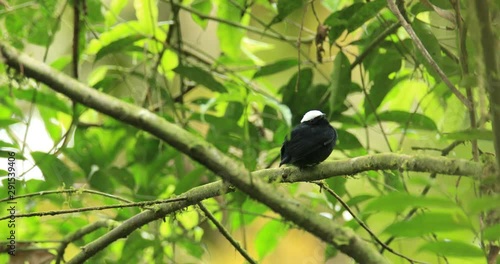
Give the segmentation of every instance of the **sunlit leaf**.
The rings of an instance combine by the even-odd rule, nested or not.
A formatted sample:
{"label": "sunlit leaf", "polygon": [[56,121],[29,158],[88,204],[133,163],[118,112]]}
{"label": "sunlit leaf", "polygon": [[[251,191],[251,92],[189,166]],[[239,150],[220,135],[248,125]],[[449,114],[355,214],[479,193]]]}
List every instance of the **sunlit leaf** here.
{"label": "sunlit leaf", "polygon": [[110,27],[111,26],[118,20],[120,12],[124,9],[128,2],[128,0],[111,0],[109,4],[107,12],[105,12],[104,17],[106,26]]}
{"label": "sunlit leaf", "polygon": [[348,94],[350,90],[351,80],[351,72],[350,65],[349,61],[347,57],[343,52],[339,52],[335,58],[333,65],[333,69],[330,78],[331,83],[329,88],[330,94],[329,102],[330,106],[330,114],[337,109],[341,107]]}
{"label": "sunlit leaf", "polygon": [[253,78],[257,78],[265,76],[274,74],[291,68],[297,66],[298,62],[297,59],[284,59],[261,67],[254,75]]}
{"label": "sunlit leaf", "polygon": [[278,0],[277,6],[278,12],[278,14],[274,17],[269,26],[278,23],[282,21],[289,15],[294,11],[300,8],[305,4],[305,0]]}
{"label": "sunlit leaf", "polygon": [[417,196],[406,193],[398,192],[392,192],[382,196],[378,197],[371,201],[365,208],[366,211],[380,211],[397,212],[401,212],[406,209],[410,207],[431,207],[449,209],[455,208],[457,206],[451,201],[443,198],[423,196]]}
{"label": "sunlit leaf", "polygon": [[146,249],[153,246],[153,241],[148,239],[144,239],[140,234],[140,232],[134,232],[127,236],[121,253],[121,257],[117,262],[124,263],[131,263],[130,262],[136,263],[140,262],[143,257],[141,254],[135,254],[138,252],[142,252]]}
{"label": "sunlit leaf", "polygon": [[31,154],[36,164],[42,172],[46,182],[53,187],[59,187],[63,184],[68,188],[72,186],[74,181],[73,178],[73,174],[69,168],[60,160],[56,157],[52,155],[41,152],[32,152]]}
{"label": "sunlit leaf", "polygon": [[180,65],[172,71],[175,72],[189,79],[214,91],[219,92],[226,92],[226,88],[220,83],[208,72],[198,67],[194,66],[186,66]]}
{"label": "sunlit leaf", "polygon": [[500,240],[500,223],[499,225],[498,223],[491,226],[486,227],[483,231],[483,239],[490,241],[496,241]]}
{"label": "sunlit leaf", "polygon": [[[229,25],[225,23],[219,23],[217,29],[217,34],[220,43],[219,46],[224,53],[231,58],[238,58],[241,53],[240,44],[245,32],[243,29]],[[241,0],[235,0],[233,1],[219,1],[217,12],[218,17],[225,20],[240,24],[242,21],[242,12],[237,6],[243,7],[245,5],[245,1]]]}
{"label": "sunlit leaf", "polygon": [[274,250],[280,241],[282,237],[286,234],[288,229],[283,223],[276,221],[270,221],[264,225],[257,234],[255,241],[255,247],[258,255],[260,259],[267,255]]}
{"label": "sunlit leaf", "polygon": [[330,29],[328,33],[330,44],[331,45],[336,41],[347,28],[349,21],[349,19],[353,17],[356,12],[365,4],[362,3],[354,3],[353,5],[349,6],[331,14],[325,19],[324,24],[330,27]]}
{"label": "sunlit leaf", "polygon": [[416,237],[432,233],[446,232],[467,229],[469,224],[462,214],[457,214],[452,212],[448,213],[439,213],[427,212],[415,216],[408,220],[403,220],[392,224],[387,227],[384,232],[397,236]]}
{"label": "sunlit leaf", "polygon": [[373,1],[367,2],[354,13],[353,16],[349,18],[347,25],[347,29],[350,33],[364,24],[370,19],[374,17],[381,9],[385,7],[387,2],[384,0],[375,0]]}
{"label": "sunlit leaf", "polygon": [[[395,122],[401,125],[402,128],[408,127],[409,128],[428,130],[433,130],[433,131],[437,130],[437,126],[433,120],[427,116],[417,113],[413,113],[401,111],[387,111],[377,114],[379,119],[382,121],[386,121]],[[370,121],[372,122],[376,122],[375,116],[371,116]]]}
{"label": "sunlit leaf", "polygon": [[459,140],[482,140],[493,141],[493,133],[491,130],[481,129],[467,129],[469,130],[465,130],[456,132],[448,133],[444,133],[442,134],[444,138],[448,139]]}
{"label": "sunlit leaf", "polygon": [[434,241],[432,242],[428,242],[418,249],[421,251],[426,251],[434,253],[440,255],[454,257],[484,257],[484,252],[478,247],[472,244],[466,243],[459,241]]}
{"label": "sunlit leaf", "polygon": [[112,42],[107,45],[104,46],[97,52],[95,60],[97,61],[109,54],[118,53],[127,51],[131,51],[138,50],[136,51],[141,51],[144,49],[134,46],[134,42],[146,38],[144,37],[146,36],[137,34],[135,35],[131,35],[117,40]]}
{"label": "sunlit leaf", "polygon": [[[325,180],[330,188],[339,196],[341,197],[345,195],[346,193],[346,185],[347,179],[344,177],[331,177]],[[330,194],[328,192],[324,191],[327,199],[333,206],[337,204],[338,202],[336,198]]]}
{"label": "sunlit leaf", "polygon": [[498,208],[498,204],[500,204],[500,196],[484,196],[482,197],[474,198],[466,203],[467,212],[472,214],[476,214],[482,211],[492,210],[490,209]]}
{"label": "sunlit leaf", "polygon": [[158,6],[156,1],[152,0],[134,0],[134,4],[135,12],[137,18],[139,22],[142,26],[142,32],[149,34],[153,34],[155,33],[158,20]]}
{"label": "sunlit leaf", "polygon": [[362,148],[362,146],[360,142],[355,135],[352,134],[346,130],[341,129],[337,129],[337,136],[338,134],[336,149],[344,150]]}
{"label": "sunlit leaf", "polygon": [[[425,48],[431,56],[435,62],[439,65],[441,60],[441,50],[439,42],[436,37],[431,30],[430,26],[416,19],[415,23],[412,23],[412,27],[419,38],[422,42]],[[419,62],[424,64],[430,73],[438,78],[439,78],[436,72],[433,68],[427,61],[421,53],[421,52],[417,50],[416,46],[414,46],[415,52],[416,57]]]}
{"label": "sunlit leaf", "polygon": [[370,99],[365,98],[363,106],[367,117],[377,110],[380,104],[391,89],[400,79],[392,79],[388,76],[394,72],[398,71],[401,67],[401,61],[400,56],[395,50],[390,50],[384,53],[373,53],[364,61],[364,65],[367,69],[370,75],[370,79],[374,82],[368,95]]}
{"label": "sunlit leaf", "polygon": [[[191,4],[191,8],[192,8],[203,14],[208,15],[209,15],[212,9],[212,5],[211,0],[194,0]],[[192,17],[194,22],[196,23],[204,29],[206,29],[206,28],[208,24],[208,20],[199,17],[199,16],[195,14],[191,14]]]}

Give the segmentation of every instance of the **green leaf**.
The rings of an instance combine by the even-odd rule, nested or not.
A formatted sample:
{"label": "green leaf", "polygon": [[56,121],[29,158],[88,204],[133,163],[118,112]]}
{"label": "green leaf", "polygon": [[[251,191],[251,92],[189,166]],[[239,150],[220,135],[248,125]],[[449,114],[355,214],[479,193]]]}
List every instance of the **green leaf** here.
{"label": "green leaf", "polygon": [[356,149],[361,148],[363,147],[357,137],[346,130],[341,129],[337,129],[337,136],[338,134],[336,149],[343,150]]}
{"label": "green leaf", "polygon": [[[241,51],[240,45],[241,41],[245,35],[245,31],[243,29],[224,23],[219,23],[217,30],[217,36],[219,39],[219,47],[228,57],[232,58],[236,58],[240,57]],[[217,8],[217,16],[222,19],[239,24],[243,24],[241,15],[242,15],[241,10],[236,6],[238,5],[242,7],[246,5],[244,0],[235,0],[233,1],[219,1]]]}
{"label": "green leaf", "polygon": [[[346,177],[330,177],[325,180],[330,188],[339,196],[342,197],[345,193],[346,195],[346,187],[345,185],[347,181]],[[325,193],[326,197],[331,204],[333,206],[337,204],[338,202],[336,198],[330,194],[326,192]]]}
{"label": "green leaf", "polygon": [[378,197],[373,200],[365,207],[365,211],[379,211],[394,212],[399,213],[407,208],[412,207],[422,207],[441,208],[448,209],[457,207],[452,201],[445,199],[436,197],[418,196],[413,195],[406,193],[396,192],[392,192],[382,196]]}
{"label": "green leaf", "polygon": [[[407,126],[410,128],[418,129],[435,131],[437,130],[437,126],[433,120],[427,116],[417,113],[413,113],[394,110],[396,111],[386,111],[378,114],[379,120],[384,121],[395,122],[401,125],[402,128]],[[375,116],[371,115],[368,122],[376,122]]]}
{"label": "green leaf", "polygon": [[325,258],[325,260],[327,260],[333,257],[337,256],[338,253],[338,249],[330,244],[327,244],[325,248],[325,254],[324,252]]}
{"label": "green leaf", "polygon": [[116,262],[121,263],[139,263],[144,256],[141,254],[137,254],[137,252],[144,252],[148,248],[154,246],[153,241],[148,239],[144,239],[140,234],[140,232],[133,232],[128,235],[122,249],[121,258]]}
{"label": "green leaf", "polygon": [[177,244],[181,247],[185,249],[189,254],[189,256],[193,256],[198,259],[201,259],[203,255],[206,251],[206,248],[199,243],[184,238],[176,241]]}
{"label": "green leaf", "polygon": [[253,76],[254,79],[265,76],[274,74],[289,69],[298,65],[298,63],[297,59],[284,59],[264,66],[259,69]]}
{"label": "green leaf", "polygon": [[370,19],[374,17],[380,10],[386,6],[386,1],[384,0],[375,0],[363,4],[363,6],[358,9],[353,15],[353,16],[349,18],[347,25],[347,29],[350,33],[364,24]]}
{"label": "green leaf", "polygon": [[235,211],[239,212],[231,216],[232,222],[231,220],[231,225],[233,229],[237,229],[251,224],[259,215],[262,215],[269,210],[268,207],[261,203],[255,201],[251,199],[246,199],[241,206],[241,212]]}
{"label": "green leaf", "polygon": [[500,240],[500,224],[497,223],[497,224],[487,227],[483,230],[483,239],[490,241],[495,241]]}
{"label": "green leaf", "polygon": [[296,124],[300,122],[302,115],[311,109],[315,109],[317,106],[317,102],[314,96],[310,96],[311,92],[311,88],[313,77],[313,72],[311,68],[303,68],[300,72],[293,75],[289,81],[286,86],[282,87],[280,91],[283,95],[282,103],[289,106],[293,117],[292,124]]}
{"label": "green leaf", "polygon": [[6,148],[17,149],[20,147],[16,144],[14,144],[1,140],[0,141],[0,150],[2,150]]}
{"label": "green leaf", "polygon": [[132,173],[126,168],[111,167],[111,168],[106,169],[105,173],[109,175],[107,176],[117,180],[117,182],[131,190],[135,190],[136,185],[134,177]]}
{"label": "green leaf", "polygon": [[197,83],[206,87],[211,90],[222,93],[227,92],[226,88],[222,84],[215,80],[213,76],[208,72],[198,67],[194,66],[184,66],[180,65],[173,70],[173,71]]}
{"label": "green leaf", "polygon": [[466,229],[470,226],[464,216],[460,214],[450,213],[443,213],[428,212],[415,216],[409,220],[405,220],[391,224],[383,231],[389,234],[397,236],[417,237],[432,233],[446,232]]}
{"label": "green leaf", "polygon": [[351,207],[359,204],[373,198],[375,196],[371,195],[367,195],[366,194],[362,195],[358,195],[351,198],[345,203],[350,206],[352,206]]}
{"label": "green leaf", "polygon": [[105,22],[105,26],[110,27],[117,22],[118,16],[121,12],[126,6],[128,2],[128,0],[111,0],[106,11],[104,15]]}
{"label": "green leaf", "polygon": [[[422,42],[424,46],[437,64],[440,65],[441,59],[441,48],[439,42],[434,34],[431,30],[429,25],[418,20],[415,20],[412,24],[413,29]],[[415,53],[417,60],[423,64],[424,64],[428,71],[430,73],[434,76],[439,80],[439,78],[436,72],[423,56],[420,51],[419,52],[414,44]]]}
{"label": "green leaf", "polygon": [[344,101],[349,93],[351,84],[351,74],[350,63],[347,57],[343,52],[339,52],[335,58],[333,65],[333,69],[330,77],[331,83],[329,88],[330,92],[329,105],[330,103],[330,116],[337,109],[343,106]]}
{"label": "green leaf", "polygon": [[175,189],[175,194],[181,194],[186,191],[194,187],[194,186],[198,186],[200,182],[200,177],[205,174],[206,170],[205,167],[204,167],[199,166],[194,169],[188,173],[179,178],[178,182]]}
{"label": "green leaf", "polygon": [[398,173],[400,172],[395,170],[392,170],[388,171],[383,171],[384,179],[385,186],[384,186],[387,192],[398,191],[405,191],[404,185],[402,179],[401,173]]}
{"label": "green leaf", "polygon": [[87,10],[85,14],[85,18],[87,23],[95,24],[100,23],[104,21],[104,17],[102,11],[104,9],[105,9],[102,5],[101,1],[97,0],[91,0],[85,2]]}
{"label": "green leaf", "polygon": [[255,247],[260,260],[261,259],[268,254],[274,250],[280,241],[280,240],[287,232],[287,227],[282,223],[278,221],[270,221],[265,224],[257,234],[255,240]]}
{"label": "green leaf", "polygon": [[9,119],[0,119],[0,128],[6,128],[11,125],[14,124],[21,122],[19,121],[21,120],[17,120],[13,118]]}
{"label": "green leaf", "polygon": [[61,186],[62,182],[67,187],[71,187],[74,181],[73,179],[71,170],[60,160],[56,157],[52,155],[41,152],[32,152],[31,155],[39,169],[41,170],[46,181],[50,186],[55,187]]}
{"label": "green leaf", "polygon": [[419,251],[428,251],[434,253],[438,255],[453,257],[484,257],[484,252],[478,247],[472,244],[465,243],[460,241],[436,241],[432,242],[428,242],[421,247],[420,246]]}
{"label": "green leaf", "polygon": [[476,214],[485,211],[493,209],[498,208],[498,204],[500,204],[500,196],[484,196],[479,198],[475,198],[471,200],[466,203],[467,212],[471,214]]}
{"label": "green leaf", "polygon": [[62,112],[66,114],[70,115],[72,111],[70,109],[67,102],[59,98],[57,94],[51,91],[48,92],[40,91],[33,89],[26,90],[22,89],[14,89],[14,94],[16,98],[30,102],[34,101],[36,104],[41,105],[54,110]]}
{"label": "green leaf", "polygon": [[63,134],[62,125],[57,117],[58,116],[58,112],[50,108],[42,106],[38,106],[38,108],[39,112],[44,124],[45,129],[48,133],[53,141],[56,142],[61,139],[61,137]]}
{"label": "green leaf", "polygon": [[110,175],[110,171],[106,169],[103,170],[99,170],[92,174],[89,180],[89,184],[92,188],[100,191],[109,193],[113,192],[116,188],[112,180],[112,178],[115,176],[111,174]]}
{"label": "green leaf", "polygon": [[158,6],[155,0],[134,0],[134,4],[135,12],[137,19],[142,27],[142,32],[143,32],[149,35],[153,35],[156,30],[158,18]]}
{"label": "green leaf", "polygon": [[[212,5],[211,0],[196,0],[191,3],[191,8],[198,11],[203,14],[207,15],[207,17],[210,13],[212,9]],[[200,18],[199,16],[193,13],[191,15],[194,22],[204,29],[206,29],[206,28],[208,24],[208,20]]]}
{"label": "green leaf", "polygon": [[289,15],[294,11],[300,8],[305,5],[306,0],[278,0],[277,6],[278,12],[278,14],[276,15],[268,26],[269,27],[274,24],[278,23],[282,21]]}
{"label": "green leaf", "polygon": [[372,52],[370,56],[363,62],[364,66],[368,71],[373,84],[368,95],[370,99],[365,98],[364,105],[365,116],[369,117],[373,112],[377,110],[384,98],[400,79],[393,79],[389,78],[390,74],[397,71],[401,68],[401,56],[396,50],[390,50],[383,52],[379,50],[379,52]]}
{"label": "green leaf", "polygon": [[325,19],[324,24],[329,26],[330,30],[328,32],[329,40],[331,45],[336,41],[338,37],[340,37],[342,33],[346,30],[349,23],[349,19],[353,17],[359,9],[363,7],[364,3],[354,3],[354,4],[338,11],[333,13]]}
{"label": "green leaf", "polygon": [[442,134],[445,139],[458,140],[482,140],[493,141],[493,132],[489,130],[483,129],[468,129],[466,130],[449,133],[444,133]]}
{"label": "green leaf", "polygon": [[107,55],[114,53],[119,53],[127,51],[132,51],[134,50],[143,51],[143,48],[139,48],[134,45],[135,42],[144,39],[145,37],[144,35],[136,34],[135,35],[131,35],[120,39],[118,39],[104,46],[97,52],[95,60],[96,62]]}

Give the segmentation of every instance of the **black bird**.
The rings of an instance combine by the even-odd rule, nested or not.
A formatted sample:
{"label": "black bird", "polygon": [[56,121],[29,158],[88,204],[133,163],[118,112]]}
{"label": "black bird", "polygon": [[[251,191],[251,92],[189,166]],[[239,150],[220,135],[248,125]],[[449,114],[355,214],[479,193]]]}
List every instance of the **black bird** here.
{"label": "black bird", "polygon": [[335,129],[331,126],[323,113],[317,110],[310,110],[303,117],[300,124],[298,125],[292,130],[290,139],[286,139],[281,149],[281,159],[280,166],[284,164],[292,164],[301,168],[318,164],[325,160],[331,153],[336,145],[337,133]]}

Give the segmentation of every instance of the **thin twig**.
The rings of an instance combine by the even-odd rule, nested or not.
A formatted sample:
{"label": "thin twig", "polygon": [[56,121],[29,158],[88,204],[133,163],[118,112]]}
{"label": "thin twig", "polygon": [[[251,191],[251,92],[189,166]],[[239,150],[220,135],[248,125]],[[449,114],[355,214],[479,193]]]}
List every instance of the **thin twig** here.
{"label": "thin twig", "polygon": [[[139,202],[117,205],[98,206],[92,207],[86,207],[74,209],[60,210],[40,212],[29,213],[23,214],[15,214],[15,218],[20,218],[36,216],[45,216],[49,215],[51,216],[65,214],[77,213],[89,211],[94,211],[111,209],[118,208],[141,207],[151,205],[169,203],[183,201],[188,198],[182,197],[174,198],[164,200],[160,200]],[[9,216],[0,217],[0,221],[3,220],[11,219],[12,215],[7,215]]]}
{"label": "thin twig", "polygon": [[215,21],[220,23],[225,24],[238,28],[242,29],[267,37],[287,42],[292,42],[303,41],[303,43],[311,43],[315,38],[311,38],[304,40],[298,39],[267,32],[254,27],[249,26],[245,26],[239,23],[232,21],[226,20],[216,17],[209,16],[189,7],[185,6],[181,4],[174,4],[181,9],[188,12],[200,17],[200,18]]}
{"label": "thin twig", "polygon": [[[467,78],[470,73],[468,63],[468,54],[466,45],[467,33],[467,26],[463,22],[460,10],[460,5],[459,1],[455,0],[450,0],[450,2],[453,7],[455,11],[455,22],[457,26],[459,55],[459,59],[462,72],[462,78]],[[470,125],[473,130],[477,128],[476,113],[476,109],[472,89],[470,82],[465,82],[464,86],[466,91],[466,95],[471,105],[471,106],[468,110]],[[477,139],[471,140],[472,152],[473,160],[477,162],[479,159],[479,151]]]}
{"label": "thin twig", "polygon": [[360,74],[362,86],[362,90],[365,96],[365,100],[367,101],[378,124],[384,139],[387,145],[390,152],[393,152],[392,148],[389,141],[382,124],[382,122],[378,114],[377,115],[377,110],[372,101],[366,89],[362,67],[359,68]]}
{"label": "thin twig", "polygon": [[113,195],[106,193],[93,190],[85,189],[63,189],[65,190],[44,191],[33,193],[15,196],[11,198],[7,197],[9,198],[0,199],[0,203],[17,199],[26,198],[37,196],[41,196],[53,194],[72,193],[89,193],[98,195],[110,198],[127,203],[133,203],[132,201]]}
{"label": "thin twig", "polygon": [[219,231],[233,246],[249,263],[256,264],[257,262],[251,257],[229,233],[225,228],[210,212],[202,203],[203,202],[200,202],[196,205],[198,205],[200,209],[204,212],[205,216],[216,226]]}
{"label": "thin twig", "polygon": [[72,242],[80,239],[84,236],[95,231],[100,228],[105,227],[112,225],[112,220],[100,220],[79,229],[75,232],[66,236],[61,243],[57,250],[56,264],[58,264],[63,260],[65,250],[68,245]]}
{"label": "thin twig", "polygon": [[372,238],[386,250],[392,253],[397,256],[398,256],[407,260],[411,263],[425,263],[427,262],[423,262],[415,260],[414,260],[402,254],[395,251],[379,239],[375,233],[369,229],[369,227],[359,218],[357,216],[343,200],[330,188],[329,187],[327,183],[323,181],[315,181],[314,184],[318,185],[321,189],[325,189],[328,193],[335,197],[336,200],[340,203],[341,203],[345,210],[349,212],[351,215],[361,227],[369,233]]}
{"label": "thin twig", "polygon": [[391,10],[398,19],[401,24],[405,29],[416,46],[426,60],[434,70],[435,70],[442,80],[448,87],[455,96],[469,109],[471,109],[471,104],[469,100],[454,86],[446,75],[432,57],[414,31],[410,24],[406,21],[398,8],[395,4],[393,0],[387,0],[389,9]]}
{"label": "thin twig", "polygon": [[388,36],[395,32],[401,25],[400,23],[394,23],[389,26],[381,33],[375,38],[373,40],[360,55],[356,57],[356,58],[351,65],[351,70],[353,69],[365,59],[370,53],[371,52]]}

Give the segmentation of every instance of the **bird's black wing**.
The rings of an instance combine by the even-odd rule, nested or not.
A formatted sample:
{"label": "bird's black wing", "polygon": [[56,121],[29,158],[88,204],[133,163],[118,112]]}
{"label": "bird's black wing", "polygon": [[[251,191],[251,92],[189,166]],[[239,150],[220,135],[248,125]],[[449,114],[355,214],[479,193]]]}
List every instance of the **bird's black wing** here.
{"label": "bird's black wing", "polygon": [[336,139],[335,136],[332,136],[332,130],[326,130],[317,128],[311,129],[305,129],[302,124],[301,124],[292,131],[290,140],[286,144],[287,151],[291,159],[291,163],[299,161],[313,153],[317,151],[321,148],[329,144]]}

